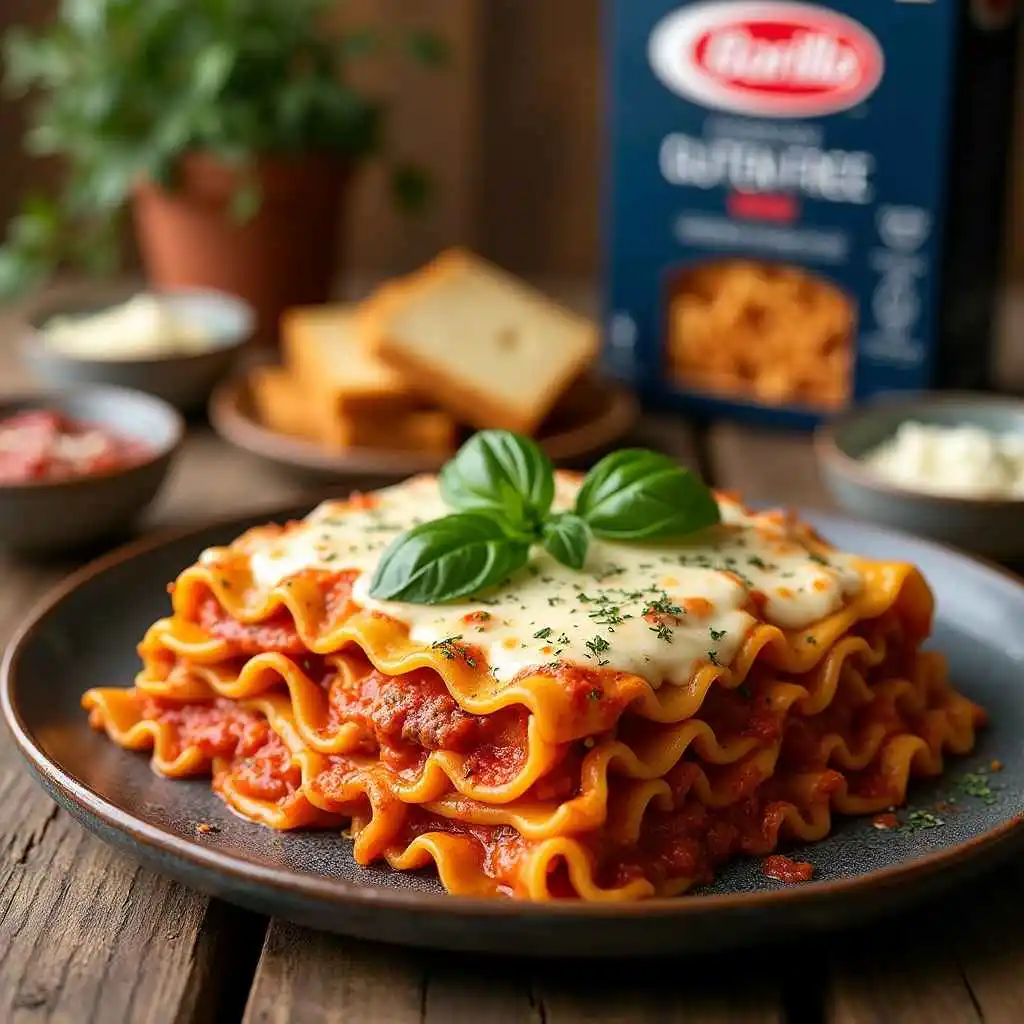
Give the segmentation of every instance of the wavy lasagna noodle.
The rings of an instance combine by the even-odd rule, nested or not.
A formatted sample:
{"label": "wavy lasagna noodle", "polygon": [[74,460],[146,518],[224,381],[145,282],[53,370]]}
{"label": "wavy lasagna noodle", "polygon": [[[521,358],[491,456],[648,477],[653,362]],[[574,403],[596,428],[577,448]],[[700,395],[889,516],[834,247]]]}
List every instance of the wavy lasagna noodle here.
{"label": "wavy lasagna noodle", "polygon": [[[869,562],[834,551],[805,525],[782,513],[753,513],[721,494],[722,526],[670,547],[593,542],[584,572],[568,570],[537,550],[529,567],[496,591],[455,606],[385,604],[368,597],[368,578],[387,543],[410,524],[445,513],[433,478],[419,478],[374,494],[324,504],[301,522],[255,528],[228,547],[209,549],[172,584],[172,613],[152,626],[138,648],[143,665],[131,689],[93,689],[82,698],[92,723],[125,748],[151,751],[154,770],[171,778],[211,774],[215,791],[240,815],[276,829],[348,829],[360,865],[383,860],[400,871],[433,866],[450,893],[534,899],[632,900],[684,892],[735,855],[767,855],[790,840],[813,841],[828,834],[834,814],[871,814],[903,803],[912,778],[939,774],[946,756],[970,751],[985,713],[950,687],[941,655],[920,650],[932,623],[932,596],[920,573],[910,565]],[[579,481],[560,474],[556,504],[569,506]]]}

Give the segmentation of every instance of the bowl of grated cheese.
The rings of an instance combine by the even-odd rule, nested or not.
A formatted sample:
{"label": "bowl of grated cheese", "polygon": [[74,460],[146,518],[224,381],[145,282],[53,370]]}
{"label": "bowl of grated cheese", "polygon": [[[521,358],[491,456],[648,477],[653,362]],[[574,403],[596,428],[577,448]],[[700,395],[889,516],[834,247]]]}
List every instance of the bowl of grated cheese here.
{"label": "bowl of grated cheese", "polygon": [[30,329],[22,339],[21,356],[40,384],[59,387],[108,384],[139,390],[163,399],[186,413],[203,408],[213,388],[228,372],[253,333],[254,313],[247,303],[233,296],[209,290],[182,289],[131,293],[111,303],[87,297],[79,303],[70,298],[38,309],[30,319]]}
{"label": "bowl of grated cheese", "polygon": [[974,393],[936,392],[911,397],[884,395],[818,428],[815,443],[823,479],[834,500],[846,510],[860,517],[1003,561],[1024,558],[1024,401],[1008,397]]}

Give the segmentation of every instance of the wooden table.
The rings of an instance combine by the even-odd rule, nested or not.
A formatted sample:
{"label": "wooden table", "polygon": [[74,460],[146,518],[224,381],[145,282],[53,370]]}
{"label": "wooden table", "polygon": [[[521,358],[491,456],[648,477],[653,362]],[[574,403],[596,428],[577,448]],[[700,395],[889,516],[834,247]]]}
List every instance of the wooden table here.
{"label": "wooden table", "polygon": [[[395,1024],[455,1022],[561,1024],[646,1021],[697,1024],[776,1021],[896,1024],[900,1022],[1014,1024],[1024,1021],[1024,872],[1013,866],[946,901],[874,929],[780,947],[768,941],[764,950],[659,963],[523,963],[409,951],[324,935],[234,908],[144,870],[83,831],[31,781],[7,736],[0,729],[0,1022],[165,1022]],[[634,441],[673,453],[721,486],[742,489],[749,499],[826,506],[806,437],[750,432],[727,424],[697,434],[676,418],[645,419]],[[280,499],[283,504],[302,493],[297,481],[221,444],[206,428],[194,429],[172,479],[146,526],[178,525]],[[29,605],[72,566],[32,566],[0,562],[0,642],[5,642]],[[0,347],[0,383],[16,382],[15,369]]]}

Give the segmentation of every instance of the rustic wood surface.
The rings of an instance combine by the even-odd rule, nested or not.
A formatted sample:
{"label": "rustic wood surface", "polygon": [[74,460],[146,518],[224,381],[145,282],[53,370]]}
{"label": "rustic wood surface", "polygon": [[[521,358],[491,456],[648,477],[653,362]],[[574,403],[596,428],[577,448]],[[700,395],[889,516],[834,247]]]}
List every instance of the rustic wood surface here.
{"label": "rustic wood surface", "polygon": [[[803,945],[657,964],[556,965],[447,956],[398,949],[322,934],[240,910],[149,873],[83,831],[31,782],[5,733],[0,733],[0,1022],[107,1022],[297,1024],[415,1024],[465,1021],[492,1024],[624,1024],[636,1021],[712,1024],[825,1021],[836,1024],[1014,1024],[1024,1020],[1024,933],[1018,923],[1024,900],[1024,872],[1008,869],[907,920]],[[741,488],[750,499],[827,506],[806,437],[758,432],[723,424],[696,434],[676,418],[647,417],[633,440],[674,453],[724,487]],[[275,501],[288,502],[304,491],[302,482],[221,444],[204,426],[195,426],[169,485],[143,528],[185,524]],[[72,567],[69,563],[42,566],[0,561],[0,645],[4,644],[28,606]],[[0,390],[15,390],[22,379],[4,344],[9,334],[0,324]]]}

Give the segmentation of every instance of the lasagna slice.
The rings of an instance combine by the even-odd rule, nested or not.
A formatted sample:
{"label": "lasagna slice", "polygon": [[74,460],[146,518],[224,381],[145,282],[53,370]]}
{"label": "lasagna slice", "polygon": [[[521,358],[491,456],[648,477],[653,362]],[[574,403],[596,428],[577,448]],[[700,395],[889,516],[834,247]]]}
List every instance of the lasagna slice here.
{"label": "lasagna slice", "polygon": [[[509,581],[469,600],[437,605],[384,602],[370,596],[369,580],[387,545],[412,525],[446,514],[435,477],[421,477],[375,493],[323,504],[302,521],[252,529],[228,547],[209,549],[172,584],[172,613],[152,626],[138,648],[143,666],[130,689],[92,689],[82,698],[93,725],[127,748],[151,751],[153,769],[169,777],[211,775],[215,791],[239,814],[275,829],[324,828],[347,832],[360,865],[383,860],[399,870],[433,867],[450,893],[532,899],[632,900],[680,893],[711,878],[724,861],[826,836],[836,814],[872,814],[904,803],[911,779],[940,774],[946,755],[970,752],[985,712],[950,688],[941,656],[920,650],[932,624],[932,596],[921,574],[910,565],[873,562],[835,551],[806,525],[784,513],[755,513],[718,494],[722,523],[682,542],[638,544],[594,540],[581,572],[560,564],[539,548]],[[559,473],[555,507],[570,508],[580,481]]]}

